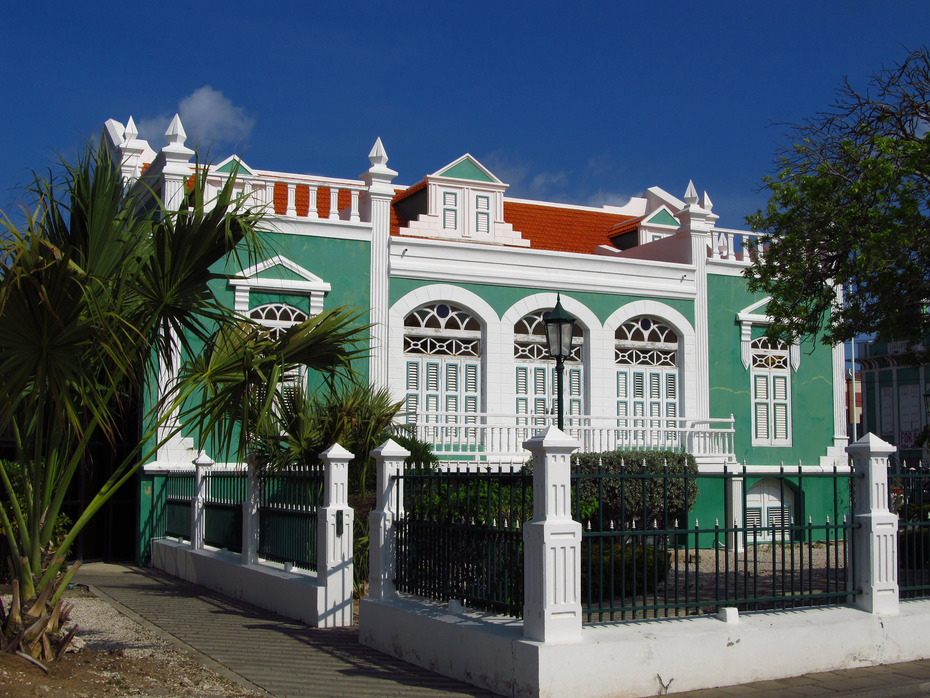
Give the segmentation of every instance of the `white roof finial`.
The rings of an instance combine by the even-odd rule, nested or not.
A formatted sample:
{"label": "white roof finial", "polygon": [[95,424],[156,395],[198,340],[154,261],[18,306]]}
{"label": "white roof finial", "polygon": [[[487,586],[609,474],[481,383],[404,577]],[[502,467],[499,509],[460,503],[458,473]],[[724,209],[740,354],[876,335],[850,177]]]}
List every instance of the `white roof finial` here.
{"label": "white roof finial", "polygon": [[385,166],[388,161],[388,157],[387,155],[380,137],[378,137],[369,154],[368,158],[373,166]]}
{"label": "white roof finial", "polygon": [[693,180],[689,180],[688,186],[684,196],[684,200],[686,204],[697,204],[698,198],[695,187],[693,183]]}
{"label": "white roof finial", "polygon": [[187,136],[178,114],[176,113],[169,126],[165,134],[167,140],[170,145],[179,145],[183,146],[186,140]]}
{"label": "white roof finial", "polygon": [[711,212],[713,207],[713,203],[710,198],[707,192],[704,190],[700,204],[706,211]]}
{"label": "white roof finial", "polygon": [[135,140],[139,133],[132,116],[131,115],[128,119],[124,132],[124,144]]}

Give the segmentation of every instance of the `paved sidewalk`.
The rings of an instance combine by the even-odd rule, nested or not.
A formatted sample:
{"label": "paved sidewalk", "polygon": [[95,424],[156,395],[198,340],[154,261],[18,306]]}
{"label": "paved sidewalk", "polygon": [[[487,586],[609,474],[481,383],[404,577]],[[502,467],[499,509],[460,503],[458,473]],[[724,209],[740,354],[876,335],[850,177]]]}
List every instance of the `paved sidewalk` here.
{"label": "paved sidewalk", "polygon": [[[83,566],[74,581],[90,586],[120,611],[198,654],[205,664],[242,684],[275,696],[490,696],[495,695],[390,657],[358,644],[357,628],[317,630],[152,570],[129,566],[96,563]],[[930,695],[930,659],[908,663],[807,675],[794,678],[676,694],[684,698],[839,696],[850,698],[906,698]],[[777,661],[777,648],[773,648],[773,661]]]}
{"label": "paved sidewalk", "polygon": [[176,579],[155,570],[119,565],[97,563],[82,565],[74,581],[88,586],[126,615],[178,640],[189,649],[195,650],[209,667],[253,689],[263,690],[274,696],[487,696],[493,694],[390,657],[358,644],[358,629],[316,629]]}

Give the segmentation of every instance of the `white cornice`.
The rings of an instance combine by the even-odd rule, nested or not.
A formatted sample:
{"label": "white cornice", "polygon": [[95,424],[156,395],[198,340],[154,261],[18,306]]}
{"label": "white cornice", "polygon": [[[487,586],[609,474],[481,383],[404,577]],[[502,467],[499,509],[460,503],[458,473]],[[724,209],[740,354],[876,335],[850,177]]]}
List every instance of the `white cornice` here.
{"label": "white cornice", "polygon": [[392,278],[406,278],[459,283],[503,284],[525,288],[556,288],[567,291],[602,293],[693,300],[695,296],[694,268],[689,265],[515,248],[482,246],[435,240],[391,237],[390,268]]}
{"label": "white cornice", "polygon": [[271,233],[324,238],[371,242],[372,228],[371,223],[360,222],[332,221],[328,219],[307,219],[278,216],[268,217],[263,223]]}

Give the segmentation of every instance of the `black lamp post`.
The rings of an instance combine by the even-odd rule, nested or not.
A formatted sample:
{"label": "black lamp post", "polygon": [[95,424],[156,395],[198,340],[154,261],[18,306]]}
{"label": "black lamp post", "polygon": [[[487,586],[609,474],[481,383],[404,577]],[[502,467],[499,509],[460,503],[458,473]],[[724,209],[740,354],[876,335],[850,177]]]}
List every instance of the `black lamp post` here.
{"label": "black lamp post", "polygon": [[556,360],[557,388],[557,425],[560,430],[564,430],[563,407],[563,380],[564,360],[571,355],[573,330],[575,319],[566,312],[561,304],[559,293],[555,307],[544,319],[546,331],[547,348],[550,356]]}

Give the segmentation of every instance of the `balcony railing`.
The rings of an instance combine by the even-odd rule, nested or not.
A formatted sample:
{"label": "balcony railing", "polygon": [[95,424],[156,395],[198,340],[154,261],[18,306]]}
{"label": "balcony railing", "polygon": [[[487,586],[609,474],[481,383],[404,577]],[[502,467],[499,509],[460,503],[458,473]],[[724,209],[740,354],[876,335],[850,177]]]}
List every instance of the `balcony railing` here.
{"label": "balcony railing", "polygon": [[[564,416],[565,432],[582,443],[579,452],[597,452],[619,450],[666,450],[691,453],[694,457],[735,464],[734,443],[734,418],[704,419],[634,417],[600,417],[585,415],[581,416]],[[556,416],[548,414],[516,414],[508,415],[477,413],[432,412],[424,414],[401,413],[398,420],[414,431],[417,438],[431,445],[434,453],[442,461],[488,464],[521,464],[528,458],[522,443],[542,429],[557,422]]]}

